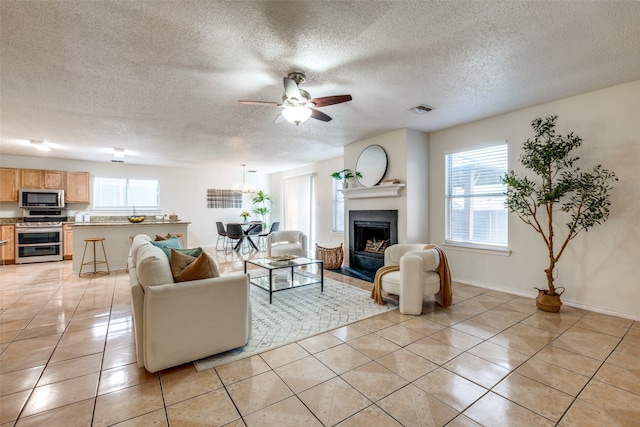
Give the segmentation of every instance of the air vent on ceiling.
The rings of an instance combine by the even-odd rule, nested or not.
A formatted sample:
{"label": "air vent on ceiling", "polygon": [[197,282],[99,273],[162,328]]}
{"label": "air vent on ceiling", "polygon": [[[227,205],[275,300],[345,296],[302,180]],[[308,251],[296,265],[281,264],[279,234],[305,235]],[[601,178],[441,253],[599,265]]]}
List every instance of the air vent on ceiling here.
{"label": "air vent on ceiling", "polygon": [[435,108],[422,104],[415,107],[411,108],[411,111],[417,114],[423,114],[431,111]]}

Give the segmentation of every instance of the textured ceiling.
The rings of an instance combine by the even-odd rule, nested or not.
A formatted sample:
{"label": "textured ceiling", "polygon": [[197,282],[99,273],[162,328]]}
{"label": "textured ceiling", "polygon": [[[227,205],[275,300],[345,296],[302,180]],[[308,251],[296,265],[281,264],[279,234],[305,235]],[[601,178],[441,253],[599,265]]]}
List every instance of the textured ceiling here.
{"label": "textured ceiling", "polygon": [[[26,140],[47,140],[54,149],[45,156],[110,162],[112,146],[126,149],[126,163],[197,167],[231,166],[246,163],[248,168],[267,173],[341,155],[343,146],[355,140],[402,127],[431,131],[626,82],[640,80],[640,2],[512,1],[189,1],[22,1],[0,0],[0,149],[2,154],[39,155]],[[292,71],[305,71],[308,80],[302,87],[316,97],[351,93],[353,101],[320,109],[334,119],[327,123],[311,119],[297,127],[287,122],[273,123],[279,108],[238,104],[238,100],[280,101],[283,93],[282,78]],[[420,103],[435,107],[432,112],[419,116],[409,110]]]}

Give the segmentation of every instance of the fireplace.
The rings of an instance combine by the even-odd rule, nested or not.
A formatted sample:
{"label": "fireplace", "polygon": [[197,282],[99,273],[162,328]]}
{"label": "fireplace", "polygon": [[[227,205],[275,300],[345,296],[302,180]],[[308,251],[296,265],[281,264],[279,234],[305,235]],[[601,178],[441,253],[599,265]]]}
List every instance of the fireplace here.
{"label": "fireplace", "polygon": [[398,210],[355,210],[349,212],[349,268],[373,280],[372,279],[378,269],[384,265],[384,250],[390,245],[398,243],[397,232],[397,226]]}

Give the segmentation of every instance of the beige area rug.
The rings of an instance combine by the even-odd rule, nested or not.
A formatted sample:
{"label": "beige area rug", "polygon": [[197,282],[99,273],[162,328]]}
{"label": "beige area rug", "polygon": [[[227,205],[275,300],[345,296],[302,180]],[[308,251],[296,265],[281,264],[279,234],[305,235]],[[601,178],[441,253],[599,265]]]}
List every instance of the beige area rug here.
{"label": "beige area rug", "polygon": [[370,292],[325,277],[323,293],[318,284],[281,291],[273,293],[273,303],[269,305],[269,293],[251,284],[251,299],[253,320],[251,338],[245,346],[223,353],[205,358],[194,362],[196,369],[200,371],[208,369],[269,350],[330,330],[398,308],[397,302],[386,299],[387,304],[383,306],[375,303],[370,297]]}

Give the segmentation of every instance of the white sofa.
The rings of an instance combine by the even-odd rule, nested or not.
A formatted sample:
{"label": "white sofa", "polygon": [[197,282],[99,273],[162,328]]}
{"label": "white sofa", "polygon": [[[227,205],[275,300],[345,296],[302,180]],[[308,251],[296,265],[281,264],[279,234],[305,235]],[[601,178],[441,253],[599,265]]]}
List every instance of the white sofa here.
{"label": "white sofa", "polygon": [[145,235],[138,235],[133,240],[129,256],[129,267],[137,362],[149,372],[154,372],[246,345],[251,333],[251,312],[248,275],[244,274],[174,283],[168,257],[162,249],[149,243],[152,239]]}
{"label": "white sofa", "polygon": [[388,247],[384,253],[384,266],[400,266],[399,271],[395,271],[385,274],[381,280],[381,288],[388,293],[399,296],[399,311],[403,314],[421,315],[424,296],[433,295],[439,300],[440,286],[440,277],[438,270],[440,263],[439,252],[435,249],[424,250],[425,244],[396,244]]}
{"label": "white sofa", "polygon": [[293,230],[283,230],[269,233],[267,237],[266,250],[267,248],[267,257],[286,255],[292,255],[306,257],[308,244],[306,234],[301,231]]}

